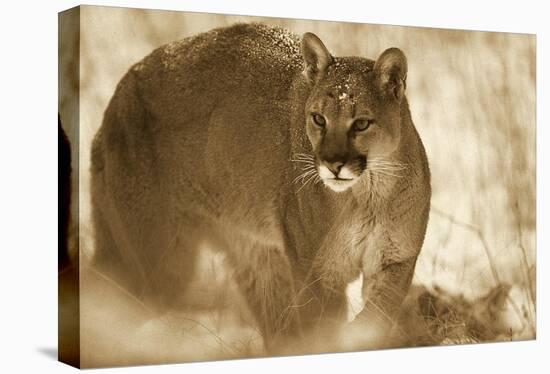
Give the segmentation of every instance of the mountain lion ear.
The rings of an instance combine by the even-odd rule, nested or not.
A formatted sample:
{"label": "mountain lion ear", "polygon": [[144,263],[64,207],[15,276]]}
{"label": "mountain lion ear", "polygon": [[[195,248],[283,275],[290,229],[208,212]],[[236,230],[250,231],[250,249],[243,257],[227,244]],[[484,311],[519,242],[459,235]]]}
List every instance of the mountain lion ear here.
{"label": "mountain lion ear", "polygon": [[329,52],[320,39],[315,34],[307,32],[303,36],[301,46],[303,58],[304,58],[305,67],[303,73],[306,78],[312,83],[315,83],[325,72],[328,66],[332,63],[333,59]]}
{"label": "mountain lion ear", "polygon": [[407,61],[403,52],[397,48],[389,48],[383,52],[375,63],[374,70],[378,80],[380,89],[384,92],[388,93],[395,99],[400,100],[403,96],[406,87],[407,67]]}

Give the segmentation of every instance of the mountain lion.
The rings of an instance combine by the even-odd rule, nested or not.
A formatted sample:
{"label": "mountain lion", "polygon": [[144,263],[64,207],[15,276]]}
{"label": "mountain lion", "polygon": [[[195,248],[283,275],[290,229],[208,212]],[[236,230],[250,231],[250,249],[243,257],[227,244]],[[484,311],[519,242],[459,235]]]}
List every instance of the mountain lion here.
{"label": "mountain lion", "polygon": [[313,335],[332,342],[346,318],[346,285],[362,273],[365,307],[349,327],[355,332],[364,327],[365,339],[357,347],[361,348],[379,345],[376,338],[386,335],[411,283],[415,263],[424,239],[430,206],[430,174],[424,147],[414,126],[405,95],[407,64],[404,53],[397,48],[386,49],[376,61],[358,57],[333,57],[317,36],[307,32],[301,40],[283,29],[257,24],[241,24],[217,29],[160,47],[130,69],[119,83],[105,113],[103,123],[94,140],[92,152],[92,197],[96,247],[95,264],[137,297],[162,312],[185,304],[184,292],[193,274],[197,254],[205,246],[223,250],[235,272],[235,279],[255,318],[269,352],[277,352],[295,337]]}

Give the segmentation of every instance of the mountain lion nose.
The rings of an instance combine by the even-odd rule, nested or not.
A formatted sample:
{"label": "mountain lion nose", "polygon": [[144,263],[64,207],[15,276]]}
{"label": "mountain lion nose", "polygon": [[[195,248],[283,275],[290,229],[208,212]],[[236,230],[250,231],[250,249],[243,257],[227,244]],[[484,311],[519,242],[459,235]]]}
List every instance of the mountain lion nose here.
{"label": "mountain lion nose", "polygon": [[330,171],[336,176],[337,178],[340,171],[344,164],[343,162],[337,161],[335,162],[325,162],[325,164]]}

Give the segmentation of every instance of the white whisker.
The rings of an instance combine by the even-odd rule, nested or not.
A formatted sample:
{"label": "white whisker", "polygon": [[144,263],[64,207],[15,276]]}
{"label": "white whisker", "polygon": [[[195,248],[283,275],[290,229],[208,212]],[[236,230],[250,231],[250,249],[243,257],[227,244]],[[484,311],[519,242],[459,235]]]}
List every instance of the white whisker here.
{"label": "white whisker", "polygon": [[386,171],[385,171],[378,169],[370,169],[370,170],[374,175],[378,174],[381,175],[390,176],[398,178],[400,178],[404,176],[396,174]]}
{"label": "white whisker", "polygon": [[314,170],[309,170],[297,176],[292,182],[293,184],[296,183],[301,180],[303,182],[305,178],[309,177],[310,176],[315,174],[317,172]]}
{"label": "white whisker", "polygon": [[405,163],[404,163],[397,161],[392,161],[379,158],[374,158],[372,159],[368,159],[367,161],[367,165],[377,165],[393,167],[397,168],[401,168],[405,169],[409,166]]}
{"label": "white whisker", "polygon": [[315,166],[315,163],[313,161],[297,160],[292,160],[290,161],[294,162],[306,165],[306,166],[310,165],[311,166]]}
{"label": "white whisker", "polygon": [[295,159],[308,160],[314,160],[314,156],[312,155],[310,155],[299,153],[295,154],[294,153],[292,157]]}
{"label": "white whisker", "polygon": [[402,162],[390,160],[378,157],[368,159],[366,165],[366,170],[370,171],[369,180],[371,176],[382,176],[400,178],[404,176],[400,174],[403,170],[407,169],[408,165]]}
{"label": "white whisker", "polygon": [[398,172],[403,170],[404,169],[400,169],[385,167],[370,167],[367,169],[372,170],[378,170],[387,171]]}
{"label": "white whisker", "polygon": [[367,164],[378,165],[390,166],[402,168],[406,168],[407,167],[406,164],[396,163],[389,162],[373,161],[368,161]]}
{"label": "white whisker", "polygon": [[298,190],[297,192],[301,191],[306,185],[316,177],[316,175],[313,175],[309,177]]}

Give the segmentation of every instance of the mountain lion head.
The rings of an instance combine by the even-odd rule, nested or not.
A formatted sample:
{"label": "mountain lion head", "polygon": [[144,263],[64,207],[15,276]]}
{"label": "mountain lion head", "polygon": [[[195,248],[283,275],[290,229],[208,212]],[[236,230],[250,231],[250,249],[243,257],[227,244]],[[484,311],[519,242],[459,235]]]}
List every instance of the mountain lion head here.
{"label": "mountain lion head", "polygon": [[376,62],[365,58],[351,57],[336,58],[332,56],[318,37],[311,33],[305,33],[302,42],[302,51],[305,67],[303,74],[311,86],[311,91],[305,107],[306,132],[313,149],[317,171],[325,185],[337,193],[347,190],[363,177],[370,166],[386,167],[391,170],[391,155],[398,147],[400,140],[400,105],[403,100],[406,83],[407,65],[406,58],[402,51],[396,48],[390,48],[383,52]]}

